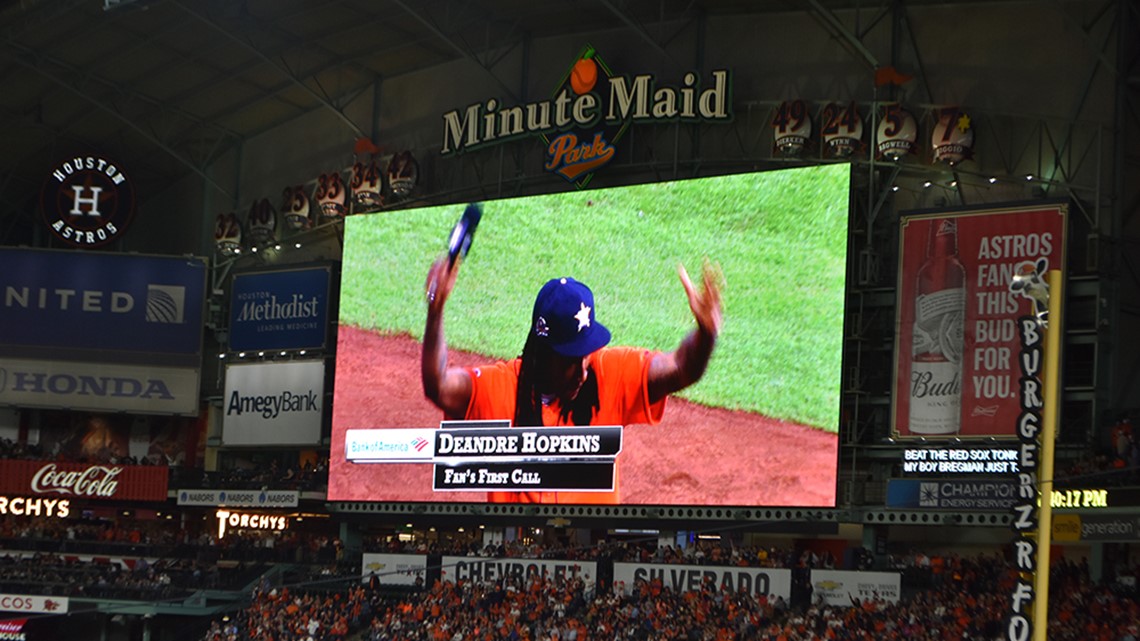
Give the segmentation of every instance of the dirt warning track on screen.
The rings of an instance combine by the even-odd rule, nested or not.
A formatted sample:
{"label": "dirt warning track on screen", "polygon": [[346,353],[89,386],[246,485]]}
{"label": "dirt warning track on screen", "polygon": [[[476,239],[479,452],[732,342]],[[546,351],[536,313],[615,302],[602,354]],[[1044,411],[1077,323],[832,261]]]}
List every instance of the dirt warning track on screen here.
{"label": "dirt warning track on screen", "polygon": [[[633,504],[830,506],[834,501],[837,435],[809,427],[767,418],[755,414],[706,407],[673,397],[668,401],[662,422],[656,426],[638,425],[625,428],[623,451],[619,459],[621,503]],[[439,424],[441,413],[424,398],[420,378],[420,343],[409,336],[389,336],[349,327],[339,327],[334,414],[334,425],[354,427],[425,427]],[[337,471],[330,475],[330,500],[481,501],[484,493],[431,492],[431,465],[333,464]],[[450,350],[450,364],[466,366],[490,362],[489,357]],[[343,439],[335,439],[330,453],[333,461],[344,461]],[[385,488],[399,490],[401,499],[386,496]],[[743,488],[740,481],[743,477],[750,480]]]}

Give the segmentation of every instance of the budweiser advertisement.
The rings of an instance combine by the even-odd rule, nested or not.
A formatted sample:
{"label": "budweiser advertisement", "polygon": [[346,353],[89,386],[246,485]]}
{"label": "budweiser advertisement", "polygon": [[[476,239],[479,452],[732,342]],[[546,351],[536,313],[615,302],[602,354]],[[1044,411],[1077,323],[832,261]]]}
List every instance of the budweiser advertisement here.
{"label": "budweiser advertisement", "polygon": [[1028,205],[904,215],[901,221],[893,406],[893,432],[900,437],[950,438],[955,437],[1014,437],[1015,420],[1021,411],[1018,318],[1029,316],[1046,321],[1048,296],[1045,272],[1065,267],[1066,203],[1036,203]]}
{"label": "budweiser advertisement", "polygon": [[168,468],[164,466],[137,466],[20,460],[0,460],[0,494],[32,496],[48,496],[100,500],[165,501],[167,497],[168,479]]}

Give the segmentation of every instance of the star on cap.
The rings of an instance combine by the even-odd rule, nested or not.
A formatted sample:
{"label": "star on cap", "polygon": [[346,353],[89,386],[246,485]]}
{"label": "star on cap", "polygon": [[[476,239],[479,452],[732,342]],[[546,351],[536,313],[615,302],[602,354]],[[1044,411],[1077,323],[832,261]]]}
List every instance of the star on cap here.
{"label": "star on cap", "polygon": [[591,310],[590,306],[586,306],[582,301],[580,310],[573,317],[578,320],[578,326],[577,330],[579,333],[582,329],[590,326],[590,319],[589,315]]}

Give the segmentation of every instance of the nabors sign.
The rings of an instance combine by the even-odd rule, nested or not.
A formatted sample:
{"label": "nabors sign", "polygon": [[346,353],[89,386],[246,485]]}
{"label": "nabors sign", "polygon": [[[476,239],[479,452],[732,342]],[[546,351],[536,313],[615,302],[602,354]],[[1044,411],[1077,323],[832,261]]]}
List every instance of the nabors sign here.
{"label": "nabors sign", "polygon": [[115,240],[125,231],[135,214],[136,205],[132,182],[119,164],[99,155],[80,155],[65,160],[57,164],[49,174],[42,193],[42,209],[45,222],[59,240],[77,247],[93,247],[103,245]]}
{"label": "nabors sign", "polygon": [[683,121],[696,122],[726,122],[732,119],[730,74],[728,70],[713,70],[705,80],[697,71],[685,72],[677,85],[659,84],[653,75],[614,75],[592,47],[586,47],[572,65],[570,71],[549,99],[517,105],[504,105],[494,97],[443,114],[444,130],[441,155],[447,156],[527,136],[543,136],[547,143],[545,169],[579,185],[595,170],[611,161],[615,154],[614,144],[629,124]]}

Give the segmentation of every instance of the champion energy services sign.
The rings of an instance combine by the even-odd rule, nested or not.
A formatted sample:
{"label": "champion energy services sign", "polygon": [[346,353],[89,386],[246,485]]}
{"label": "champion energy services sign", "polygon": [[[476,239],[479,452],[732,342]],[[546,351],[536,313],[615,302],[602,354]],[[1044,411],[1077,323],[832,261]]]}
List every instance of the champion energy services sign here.
{"label": "champion energy services sign", "polygon": [[267,272],[234,274],[232,287],[229,344],[230,350],[278,350],[323,349],[326,344],[328,321],[330,270],[327,266],[318,268],[282,270]]}
{"label": "champion energy services sign", "polygon": [[0,494],[73,499],[108,500],[163,501],[167,499],[168,480],[168,468],[161,466],[133,466],[34,461],[26,460],[1,460],[0,465]]}
{"label": "champion energy services sign", "polygon": [[226,368],[224,401],[223,438],[226,445],[313,445],[319,442],[324,403],[324,361],[318,360],[231,365]]}

